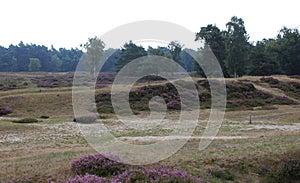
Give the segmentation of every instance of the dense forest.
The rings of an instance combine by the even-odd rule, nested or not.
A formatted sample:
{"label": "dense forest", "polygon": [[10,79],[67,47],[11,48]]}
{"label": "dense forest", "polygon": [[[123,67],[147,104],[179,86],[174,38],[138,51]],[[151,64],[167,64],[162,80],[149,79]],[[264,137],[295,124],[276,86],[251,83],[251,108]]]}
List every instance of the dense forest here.
{"label": "dense forest", "polygon": [[[198,33],[195,34],[195,41],[204,40],[206,44],[201,49],[205,49],[209,47],[214,53],[220,64],[224,74],[227,77],[234,77],[246,75],[270,75],[275,74],[300,75],[300,35],[298,29],[283,27],[279,32],[277,36],[271,39],[264,39],[251,44],[243,19],[233,16],[226,25],[226,30],[221,30],[215,25],[210,24],[205,27],[201,27]],[[83,53],[82,49],[87,51],[88,45],[99,38],[90,38],[88,42],[80,48],[69,49],[61,48],[57,50],[53,47],[49,48],[48,47],[34,44],[25,44],[21,41],[18,45],[11,45],[7,48],[0,46],[0,72],[68,72],[75,71],[77,65]],[[119,70],[131,60],[146,55],[155,55],[164,56],[172,59],[180,64],[189,72],[195,71],[201,75],[201,70],[187,51],[181,43],[173,40],[167,47],[159,47],[155,48],[149,47],[146,49],[130,41],[124,44],[122,48],[118,49],[109,48],[104,50],[105,44],[100,41],[101,48],[104,56],[111,55],[105,64],[102,68],[102,72],[114,72]]]}

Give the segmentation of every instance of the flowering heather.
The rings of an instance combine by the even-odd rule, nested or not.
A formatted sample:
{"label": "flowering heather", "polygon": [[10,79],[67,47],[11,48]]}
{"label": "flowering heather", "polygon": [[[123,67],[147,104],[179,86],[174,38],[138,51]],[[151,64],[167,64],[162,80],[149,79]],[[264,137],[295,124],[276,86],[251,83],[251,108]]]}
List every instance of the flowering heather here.
{"label": "flowering heather", "polygon": [[104,88],[108,86],[108,84],[104,84],[102,83],[100,84],[96,84],[95,88],[98,89]]}
{"label": "flowering heather", "polygon": [[129,169],[124,172],[121,174],[111,179],[111,182],[116,183],[127,183],[138,182],[159,183],[171,182],[190,183],[200,183],[204,182],[202,180],[198,178],[188,174],[180,170],[176,169],[170,169],[161,167],[157,168],[151,168],[141,167],[137,169]]}
{"label": "flowering heather", "polygon": [[169,109],[180,109],[181,103],[181,102],[174,100],[173,100],[167,103],[168,110]]}
{"label": "flowering heather", "polygon": [[[85,175],[86,173],[101,176],[110,176],[115,175],[121,172],[125,171],[125,165],[121,164],[122,163],[116,162],[120,159],[118,157],[113,155],[108,155],[97,154],[93,155],[88,155],[84,156],[79,159],[72,162],[71,165],[71,170],[75,173],[81,175]],[[117,161],[112,161],[115,160]]]}
{"label": "flowering heather", "polygon": [[82,176],[77,175],[76,177],[68,179],[66,182],[67,183],[109,183],[109,181],[105,178],[94,175],[86,174],[86,175],[82,177]]}
{"label": "flowering heather", "polygon": [[0,116],[9,114],[13,112],[12,108],[7,106],[3,107],[0,107]]}

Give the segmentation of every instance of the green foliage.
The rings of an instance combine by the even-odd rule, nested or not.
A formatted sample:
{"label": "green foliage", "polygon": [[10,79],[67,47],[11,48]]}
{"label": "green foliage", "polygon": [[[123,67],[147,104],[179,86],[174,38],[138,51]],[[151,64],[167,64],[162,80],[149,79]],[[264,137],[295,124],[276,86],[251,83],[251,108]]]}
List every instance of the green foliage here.
{"label": "green foliage", "polygon": [[51,60],[51,61],[54,66],[53,67],[54,71],[61,71],[62,61],[56,54],[54,55],[52,55]]}
{"label": "green foliage", "polygon": [[250,67],[249,68],[248,74],[252,75],[261,76],[266,76],[280,73],[280,67],[278,61],[275,59],[267,48],[268,41],[266,40],[265,40],[261,42],[257,42],[255,47],[252,47],[250,54],[250,59],[252,62]]}
{"label": "green foliage", "polygon": [[299,30],[297,29],[291,29],[284,27],[283,27],[277,37],[277,39],[270,43],[270,50],[273,51],[276,56],[276,59],[279,61],[283,74],[292,75],[300,75],[300,51],[299,53],[300,47],[300,37]]}
{"label": "green foliage", "polygon": [[225,76],[227,76],[227,69],[225,65],[226,54],[225,43],[225,37],[224,32],[221,32],[219,28],[214,25],[210,24],[205,27],[201,27],[200,32],[196,33],[196,41],[199,40],[203,39],[205,42],[205,47],[208,46],[212,51],[216,57],[220,65]]}
{"label": "green foliage", "polygon": [[96,68],[99,67],[100,62],[104,54],[104,50],[105,46],[104,42],[100,39],[96,37],[92,38],[89,38],[87,43],[86,43],[82,46],[85,48],[86,52],[87,59],[84,62],[85,65],[91,74],[95,77],[96,77]]}
{"label": "green foliage", "polygon": [[180,54],[182,50],[183,46],[184,45],[182,45],[177,41],[171,41],[168,46],[168,48],[170,52],[170,56],[171,56],[170,58],[176,62],[179,63],[181,59]]}
{"label": "green foliage", "polygon": [[25,44],[21,42],[17,45],[11,45],[7,48],[1,47],[0,45],[0,72],[25,72],[29,71],[30,58],[36,58],[40,60],[40,64],[39,71],[53,72],[62,71],[66,72],[69,71],[74,71],[80,58],[82,55],[82,51],[78,49],[69,49],[61,48],[58,50],[52,47],[50,49],[45,46],[43,46],[32,44]]}
{"label": "green foliage", "polygon": [[31,72],[35,72],[40,71],[41,66],[40,61],[38,58],[30,58],[30,62],[28,66],[28,70]]}
{"label": "green foliage", "polygon": [[245,74],[245,68],[247,63],[248,57],[249,44],[248,41],[249,37],[247,33],[244,25],[244,21],[240,18],[233,16],[230,21],[226,24],[227,30],[225,34],[226,38],[226,49],[227,51],[226,62],[229,74],[234,77],[241,76]]}
{"label": "green foliage", "polygon": [[[199,49],[206,52],[199,56],[204,60],[209,57],[205,56],[210,48],[216,57],[221,67],[225,77],[235,77],[245,75],[271,75],[275,74],[300,75],[300,34],[298,29],[294,29],[283,27],[275,38],[271,39],[264,39],[255,43],[249,43],[249,39],[243,19],[233,16],[226,25],[226,30],[221,30],[215,25],[209,24],[205,27],[201,27],[195,38],[196,41],[202,39],[205,41],[204,47]],[[103,72],[113,72],[118,71],[128,63],[137,58],[148,55],[146,54],[166,57],[172,59],[189,72],[195,71],[202,76],[205,76],[200,66],[195,62],[193,57],[189,54],[192,50],[184,49],[183,51],[183,46],[177,41],[173,41],[166,47],[148,48],[147,53],[143,47],[135,45],[131,40],[120,49],[114,49],[110,48],[104,51],[104,44],[98,37],[88,39],[87,43],[82,46],[86,51],[86,55],[82,58],[87,58],[85,65],[91,74],[95,75],[95,70],[98,68],[100,60],[104,55],[107,59],[101,70]],[[84,52],[76,48],[69,49],[61,48],[57,50],[52,46],[50,49],[45,46],[30,44],[25,44],[21,41],[18,45],[11,45],[7,48],[0,46],[0,72],[34,72],[38,71],[49,72],[61,72],[75,71],[78,63]],[[176,68],[169,68],[173,71],[179,70]],[[198,52],[195,49],[191,52]],[[146,67],[141,69],[147,69]]]}
{"label": "green foliage", "polygon": [[116,66],[116,70],[119,71],[127,64],[133,60],[140,57],[145,56],[148,54],[142,46],[138,46],[131,41],[128,42],[130,43],[125,43],[122,49],[121,48],[121,53],[118,59],[120,59],[119,60]]}
{"label": "green foliage", "polygon": [[214,170],[216,171],[212,171],[210,172],[212,176],[218,178],[222,180],[225,180],[234,181],[234,177],[233,174],[232,174],[227,170],[222,171],[224,170]]}

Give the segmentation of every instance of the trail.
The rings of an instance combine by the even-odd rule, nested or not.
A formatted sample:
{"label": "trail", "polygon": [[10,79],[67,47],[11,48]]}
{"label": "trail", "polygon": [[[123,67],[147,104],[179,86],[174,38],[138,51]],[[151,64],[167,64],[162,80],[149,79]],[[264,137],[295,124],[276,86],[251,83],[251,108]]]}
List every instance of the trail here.
{"label": "trail", "polygon": [[259,90],[269,93],[275,96],[281,97],[285,97],[298,103],[300,103],[300,101],[294,98],[290,97],[285,94],[284,93],[283,91],[277,88],[266,87],[259,85],[256,84],[251,82],[256,89]]}

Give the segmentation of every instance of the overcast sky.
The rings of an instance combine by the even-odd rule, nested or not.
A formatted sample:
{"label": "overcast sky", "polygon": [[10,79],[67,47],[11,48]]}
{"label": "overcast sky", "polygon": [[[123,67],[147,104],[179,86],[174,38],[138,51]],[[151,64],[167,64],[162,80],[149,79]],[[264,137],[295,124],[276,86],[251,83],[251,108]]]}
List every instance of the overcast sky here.
{"label": "overcast sky", "polygon": [[242,18],[245,22],[246,29],[250,37],[250,41],[256,41],[265,38],[274,38],[282,27],[299,28],[300,22],[300,1],[296,0],[273,1],[263,0],[251,0],[246,1],[240,0],[208,0],[204,1],[200,0],[152,0],[148,1],[138,0],[2,0],[0,3],[0,14],[1,18],[0,35],[0,45],[7,47],[11,44],[17,44],[21,41],[28,43],[42,44],[49,47],[52,45],[57,48],[62,47],[68,48],[77,47],[82,43],[86,42],[88,37],[100,36],[111,29],[130,22],[141,20],[160,20],[172,22],[183,26],[193,32],[198,32],[202,26],[209,24],[215,24],[221,29],[225,29],[225,25],[230,19],[234,15]]}

